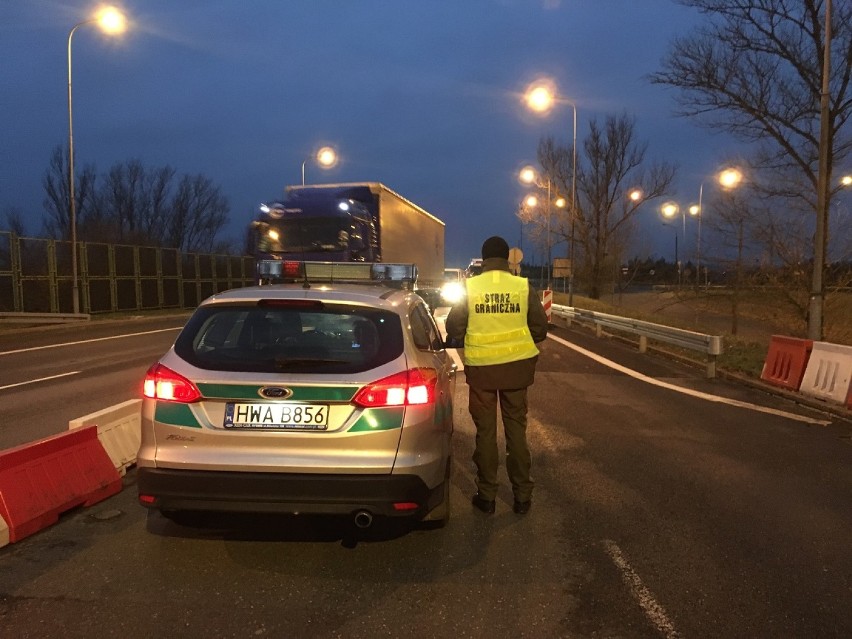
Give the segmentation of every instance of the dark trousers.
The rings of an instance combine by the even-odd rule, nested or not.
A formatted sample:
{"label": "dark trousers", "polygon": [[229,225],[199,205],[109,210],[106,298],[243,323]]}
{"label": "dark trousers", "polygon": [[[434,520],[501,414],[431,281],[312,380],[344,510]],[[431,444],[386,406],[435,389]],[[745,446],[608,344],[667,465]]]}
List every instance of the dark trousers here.
{"label": "dark trousers", "polygon": [[473,460],[477,468],[477,477],[476,481],[478,492],[483,499],[492,500],[496,498],[498,483],[499,454],[497,439],[497,405],[499,401],[506,442],[506,469],[516,501],[530,501],[534,484],[530,477],[531,457],[526,438],[527,412],[527,389],[505,390],[485,390],[469,386],[469,411],[476,427],[476,443]]}

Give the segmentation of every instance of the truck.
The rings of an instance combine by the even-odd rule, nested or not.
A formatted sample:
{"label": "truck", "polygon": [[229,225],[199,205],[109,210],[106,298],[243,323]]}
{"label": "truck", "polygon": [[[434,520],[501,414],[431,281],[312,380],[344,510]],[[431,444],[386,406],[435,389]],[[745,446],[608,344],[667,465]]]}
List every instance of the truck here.
{"label": "truck", "polygon": [[286,186],[283,199],[262,203],[258,217],[250,224],[256,262],[258,283],[273,282],[282,275],[282,264],[287,261],[359,262],[381,262],[414,263],[417,267],[417,289],[439,289],[443,280],[445,223],[380,182]]}

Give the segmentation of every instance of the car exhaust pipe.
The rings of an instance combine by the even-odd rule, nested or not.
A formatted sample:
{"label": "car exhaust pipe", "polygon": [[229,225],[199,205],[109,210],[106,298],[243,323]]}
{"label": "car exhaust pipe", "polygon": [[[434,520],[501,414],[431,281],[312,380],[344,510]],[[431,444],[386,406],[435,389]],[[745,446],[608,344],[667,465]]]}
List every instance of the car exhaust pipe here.
{"label": "car exhaust pipe", "polygon": [[365,510],[361,510],[356,513],[354,517],[354,522],[357,527],[361,529],[366,529],[370,527],[373,521],[373,516],[370,512]]}

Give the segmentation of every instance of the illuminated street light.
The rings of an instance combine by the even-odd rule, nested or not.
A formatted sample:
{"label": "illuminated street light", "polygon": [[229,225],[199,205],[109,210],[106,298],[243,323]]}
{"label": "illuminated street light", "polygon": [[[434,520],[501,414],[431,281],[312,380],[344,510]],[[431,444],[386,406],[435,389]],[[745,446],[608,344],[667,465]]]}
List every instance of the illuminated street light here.
{"label": "illuminated street light", "polygon": [[574,278],[575,264],[576,187],[577,159],[577,111],[576,104],[564,97],[559,96],[555,83],[551,80],[541,79],[528,86],[524,94],[524,101],[529,109],[535,113],[542,115],[548,114],[557,103],[561,101],[569,104],[573,109],[572,144],[572,182],[571,205],[570,260],[568,305],[573,307]]}
{"label": "illuminated street light", "polygon": [[519,178],[522,182],[527,184],[531,184],[535,183],[537,177],[537,173],[535,169],[531,166],[526,166],[522,168],[519,174]]}
{"label": "illuminated street light", "polygon": [[852,175],[845,175],[840,178],[840,184],[843,186],[848,186],[852,185]]}
{"label": "illuminated street light", "polygon": [[70,31],[67,40],[67,66],[68,74],[67,91],[69,134],[69,186],[71,241],[72,280],[72,297],[73,311],[76,315],[80,311],[77,258],[77,228],[76,213],[73,128],[72,87],[72,38],[77,29],[84,25],[96,23],[103,32],[109,35],[120,35],[126,30],[127,20],[123,13],[114,7],[109,6],[101,8],[93,18],[75,24]]}
{"label": "illuminated street light", "polygon": [[329,146],[321,147],[312,158],[308,158],[303,161],[301,169],[302,175],[302,186],[305,186],[305,167],[308,161],[312,159],[322,168],[325,169],[333,168],[338,162],[338,155],[334,148]]}
{"label": "illuminated street light", "polygon": [[669,201],[663,204],[660,210],[664,217],[671,219],[675,217],[679,212],[679,207],[677,203]]}
{"label": "illuminated street light", "polygon": [[636,202],[640,201],[645,193],[640,189],[636,188],[629,192],[628,197],[631,201]]}
{"label": "illuminated street light", "polygon": [[718,176],[718,181],[721,186],[726,189],[732,189],[737,187],[741,182],[743,178],[743,175],[741,171],[735,168],[729,168],[729,169],[722,170]]}
{"label": "illuminated street light", "polygon": [[527,107],[532,111],[539,114],[546,114],[550,112],[554,106],[556,101],[556,89],[554,83],[548,80],[539,80],[529,86],[524,94],[524,101]]}

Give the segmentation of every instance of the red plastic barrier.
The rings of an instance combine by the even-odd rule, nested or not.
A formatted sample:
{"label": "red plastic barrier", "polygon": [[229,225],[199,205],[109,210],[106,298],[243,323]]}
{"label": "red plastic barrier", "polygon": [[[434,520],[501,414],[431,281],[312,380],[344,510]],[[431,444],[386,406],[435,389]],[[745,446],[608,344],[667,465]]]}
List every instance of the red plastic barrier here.
{"label": "red plastic barrier", "polygon": [[812,340],[773,335],[771,339],[765,362],[762,370],[761,379],[774,385],[796,391],[799,390],[813,346]]}
{"label": "red plastic barrier", "polygon": [[78,506],[89,506],[121,491],[122,485],[120,475],[98,439],[96,425],[73,430],[35,442],[0,452],[0,514],[9,526],[9,541],[15,542],[55,523],[61,513]]}

